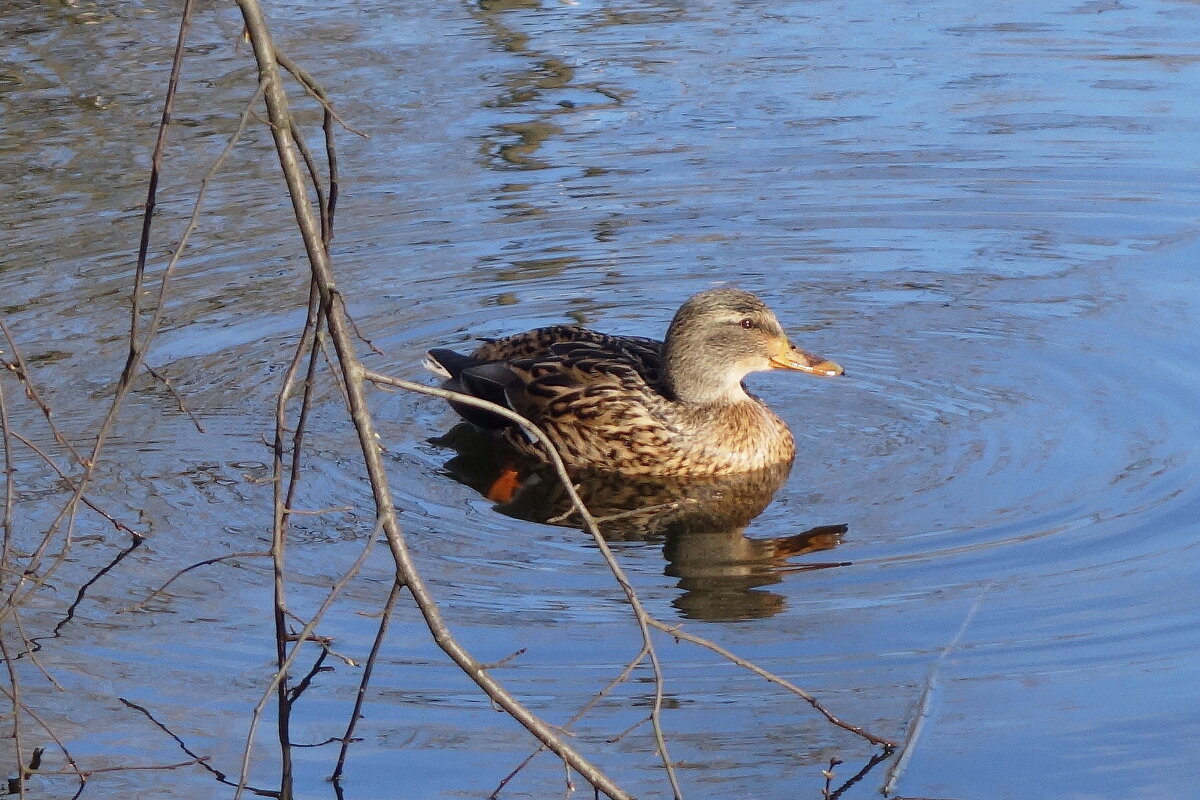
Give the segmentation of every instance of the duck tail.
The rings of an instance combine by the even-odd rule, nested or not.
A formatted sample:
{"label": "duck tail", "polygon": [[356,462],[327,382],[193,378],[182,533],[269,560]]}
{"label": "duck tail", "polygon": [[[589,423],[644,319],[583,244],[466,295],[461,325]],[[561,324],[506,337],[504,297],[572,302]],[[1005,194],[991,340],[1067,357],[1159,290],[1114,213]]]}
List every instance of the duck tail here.
{"label": "duck tail", "polygon": [[444,379],[450,379],[460,374],[462,370],[476,362],[469,357],[447,348],[436,348],[428,351],[423,360],[423,366],[431,372]]}

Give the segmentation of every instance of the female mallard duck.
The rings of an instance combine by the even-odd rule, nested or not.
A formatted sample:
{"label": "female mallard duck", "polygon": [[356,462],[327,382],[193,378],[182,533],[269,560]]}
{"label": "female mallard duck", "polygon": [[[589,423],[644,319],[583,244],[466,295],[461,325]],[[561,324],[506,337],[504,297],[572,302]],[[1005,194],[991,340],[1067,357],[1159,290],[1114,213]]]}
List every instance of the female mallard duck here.
{"label": "female mallard duck", "polygon": [[[495,402],[526,417],[547,435],[569,467],[636,475],[715,475],[748,472],[793,460],[796,443],[785,423],[741,383],[747,373],[780,368],[827,376],[842,375],[842,367],[792,346],[772,311],[756,295],[730,287],[700,292],[686,301],[671,321],[664,343],[641,337],[607,335],[576,326],[551,326],[495,340],[487,340],[468,357],[447,349],[430,350],[425,365],[447,379],[444,387]],[[483,427],[499,429],[516,448],[544,459],[539,446],[529,441],[511,422],[471,406],[451,403],[465,419]]]}

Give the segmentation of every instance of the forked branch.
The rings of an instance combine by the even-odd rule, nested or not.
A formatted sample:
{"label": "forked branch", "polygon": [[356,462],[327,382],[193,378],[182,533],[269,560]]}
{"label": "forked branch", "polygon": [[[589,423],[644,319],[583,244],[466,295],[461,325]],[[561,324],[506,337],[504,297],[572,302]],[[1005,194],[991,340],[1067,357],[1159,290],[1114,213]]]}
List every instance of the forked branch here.
{"label": "forked branch", "polygon": [[326,319],[327,328],[337,354],[339,370],[345,382],[351,414],[371,484],[376,510],[399,574],[415,602],[437,644],[494,701],[601,792],[613,798],[629,798],[627,793],[493,679],[478,661],[460,645],[447,628],[438,607],[415,564],[399,526],[365,393],[365,370],[355,353],[352,334],[340,303],[329,258],[311,202],[292,134],[291,116],[268,26],[258,0],[238,0],[259,70],[259,82],[264,91],[269,120],[277,152]]}

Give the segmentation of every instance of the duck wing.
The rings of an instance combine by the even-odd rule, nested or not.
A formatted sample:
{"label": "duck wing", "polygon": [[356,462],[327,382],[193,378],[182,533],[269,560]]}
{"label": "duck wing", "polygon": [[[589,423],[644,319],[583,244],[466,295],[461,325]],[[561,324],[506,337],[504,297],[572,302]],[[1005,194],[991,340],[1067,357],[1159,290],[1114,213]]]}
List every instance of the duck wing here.
{"label": "duck wing", "polygon": [[486,339],[470,356],[480,362],[528,359],[566,353],[571,345],[585,345],[592,348],[591,352],[597,359],[606,359],[614,363],[626,363],[645,375],[650,383],[657,384],[662,358],[662,342],[645,337],[621,336],[600,333],[580,326],[559,325],[541,328],[499,339]]}
{"label": "duck wing", "polygon": [[[575,326],[551,326],[500,339],[487,340],[468,356],[448,349],[429,350],[425,365],[447,379],[442,387],[498,403],[532,420],[545,430],[548,422],[559,421],[563,426],[596,424],[597,419],[619,417],[636,408],[665,402],[658,388],[661,371],[661,343],[644,337],[611,336]],[[510,421],[464,403],[450,403],[463,418],[482,427],[497,429],[513,427]]]}
{"label": "duck wing", "polygon": [[[613,358],[611,349],[589,342],[556,343],[545,356],[510,362],[507,367],[518,379],[505,387],[508,406],[534,423],[553,443],[567,464],[619,471],[646,472],[654,470],[662,461],[664,450],[681,435],[673,424],[673,404],[656,388],[657,359],[629,360]],[[514,430],[508,432],[509,441],[521,447]]]}
{"label": "duck wing", "polygon": [[519,380],[505,388],[510,407],[532,419],[573,417],[584,424],[600,416],[605,404],[653,404],[665,401],[658,388],[660,364],[657,354],[642,348],[639,342],[632,345],[619,341],[581,341],[556,343],[540,356],[508,362],[507,367]]}

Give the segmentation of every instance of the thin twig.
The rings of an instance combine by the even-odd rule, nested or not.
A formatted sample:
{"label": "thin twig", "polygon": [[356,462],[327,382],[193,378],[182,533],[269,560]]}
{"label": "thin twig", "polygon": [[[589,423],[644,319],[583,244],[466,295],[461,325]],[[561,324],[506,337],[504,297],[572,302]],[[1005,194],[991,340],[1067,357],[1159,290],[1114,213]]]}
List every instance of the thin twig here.
{"label": "thin twig", "polygon": [[[631,673],[643,660],[648,652],[644,646],[639,653],[624,667],[622,671],[600,690],[578,711],[560,727],[568,732],[572,726],[581,719],[617,686],[626,680]],[[489,800],[497,800],[500,793],[508,783],[538,755],[545,750],[545,746],[539,746],[531,753],[507,775],[501,781],[489,797]]]}
{"label": "thin twig", "polygon": [[896,785],[910,760],[929,714],[930,703],[935,692],[941,667],[948,656],[958,645],[980,607],[981,601],[991,585],[985,585],[984,589],[972,604],[955,635],[942,649],[932,666],[920,696],[916,713],[903,742],[898,757],[889,770],[881,791],[886,796],[893,794]]}
{"label": "thin twig", "polygon": [[8,570],[13,543],[13,517],[15,497],[14,477],[16,470],[11,442],[11,429],[8,416],[7,403],[3,382],[0,380],[0,452],[4,453],[3,473],[5,484],[3,507],[0,511],[0,534],[2,538],[0,545],[0,568]]}
{"label": "thin twig", "polygon": [[[130,345],[125,366],[118,381],[108,410],[100,426],[90,455],[82,461],[84,469],[75,486],[72,496],[50,525],[40,544],[27,561],[25,573],[28,577],[18,582],[8,593],[0,607],[0,621],[29,594],[41,586],[66,558],[72,542],[77,510],[84,492],[91,479],[104,446],[136,376],[144,362],[145,353],[161,322],[168,286],[189,239],[196,227],[209,184],[240,138],[261,90],[261,86],[243,111],[238,127],[223,150],[201,180],[192,212],[178,243],[161,276],[155,310],[141,340],[136,336],[144,271],[144,253],[139,249],[139,261],[132,304]],[[194,0],[187,0],[183,14],[170,87],[162,125],[169,125],[170,111],[187,29]],[[38,574],[37,569],[53,541],[54,535],[66,522],[62,544],[51,565]],[[151,217],[146,215],[142,239],[148,238]],[[157,184],[156,174],[152,179],[151,199],[147,203],[153,207],[153,190]],[[24,584],[30,584],[24,595],[18,594]],[[165,132],[160,131],[160,138],[165,137]]]}
{"label": "thin twig", "polygon": [[606,741],[611,744],[619,743],[627,736],[635,730],[650,720],[648,715],[637,720],[622,731],[615,735],[608,738]]}
{"label": "thin twig", "polygon": [[186,405],[182,397],[169,378],[162,374],[152,366],[146,363],[145,368],[150,375],[160,382],[171,392],[175,399],[180,412],[186,414],[191,420],[199,433],[207,433],[199,419]]}
{"label": "thin twig", "polygon": [[83,790],[86,779],[81,770],[78,763],[63,741],[43,719],[35,711],[24,704],[19,702],[16,697],[0,686],[0,693],[5,694],[13,705],[14,713],[24,713],[34,720],[37,724],[55,744],[67,762],[74,769],[66,774],[77,775],[80,780],[79,793]]}
{"label": "thin twig", "polygon": [[883,751],[874,754],[863,767],[829,795],[829,800],[838,800],[843,794],[860,781],[877,765],[891,756],[893,751],[885,749]]}
{"label": "thin twig", "polygon": [[11,736],[14,741],[16,760],[20,768],[19,774],[18,793],[22,800],[25,796],[26,777],[25,772],[24,744],[22,734],[19,711],[22,705],[20,698],[20,684],[14,661],[11,657],[3,631],[0,629],[0,654],[3,658],[8,676],[10,689],[9,695],[13,712],[13,724]]}
{"label": "thin twig", "polygon": [[192,564],[179,570],[166,581],[155,589],[141,601],[135,605],[120,609],[118,613],[137,611],[143,611],[148,603],[161,594],[176,580],[191,571],[201,567],[210,565],[233,559],[246,558],[262,558],[271,556],[270,552],[254,551],[231,553],[203,560]]}
{"label": "thin twig", "polygon": [[348,724],[342,737],[337,761],[331,779],[335,784],[339,781],[343,773],[349,749],[365,700],[366,692],[381,648],[388,628],[395,603],[403,587],[398,578],[393,581],[369,655],[365,663]]}
{"label": "thin twig", "polygon": [[[320,204],[322,213],[321,219],[322,241],[327,253],[333,237],[333,227],[340,187],[338,162],[335,144],[334,125],[335,121],[351,132],[364,138],[371,138],[367,134],[349,126],[337,114],[325,90],[310,74],[280,51],[275,51],[276,60],[298,80],[309,94],[319,101],[323,109],[323,120],[322,127],[324,134],[329,187],[328,201]],[[314,188],[319,187],[314,176]]]}
{"label": "thin twig", "polygon": [[[56,472],[60,478],[70,489],[74,490],[74,483],[70,476],[40,447],[34,442],[17,431],[13,431],[12,436],[36,454]],[[130,534],[136,543],[141,543],[147,537],[142,533],[116,519],[114,515],[102,509],[86,495],[81,495],[81,501],[95,512],[107,520],[118,531]]]}
{"label": "thin twig", "polygon": [[[699,501],[694,498],[684,498],[680,500],[675,500],[644,506],[594,518],[597,524],[604,524],[648,514],[653,514],[678,509],[687,504],[698,504]],[[553,525],[562,523],[568,520],[575,510],[571,509],[548,519],[545,523]]]}
{"label": "thin twig", "polygon": [[831,800],[832,796],[831,789],[832,781],[835,775],[834,770],[837,766],[843,763],[842,759],[835,757],[831,757],[829,761],[829,765],[827,769],[822,771],[825,781],[822,791],[822,796],[823,800]]}
{"label": "thin twig", "polygon": [[43,664],[37,654],[40,649],[40,644],[26,633],[19,608],[14,610],[10,618],[19,635],[26,651],[18,655],[18,658],[28,656],[29,661],[37,668],[47,682],[58,691],[65,691],[65,689]]}
{"label": "thin twig", "polygon": [[185,0],[170,72],[166,96],[151,160],[151,171],[149,177],[137,258],[134,287],[131,299],[131,320],[129,336],[129,350],[131,358],[141,345],[139,334],[140,309],[143,283],[147,264],[151,229],[156,207],[158,183],[160,179],[162,160],[164,152],[185,51],[185,44],[196,0]]}
{"label": "thin twig", "polygon": [[527,652],[527,648],[523,647],[495,661],[480,665],[485,669],[490,670],[501,668],[514,661],[518,658],[522,656]]}
{"label": "thin twig", "polygon": [[[359,571],[371,552],[382,523],[377,520],[376,525],[357,559],[351,566],[333,585],[321,605],[301,631],[296,635],[297,645],[292,648],[277,670],[259,702],[253,710],[244,748],[239,780],[234,799],[239,799],[247,783],[252,749],[258,723],[272,695],[277,693],[286,680],[287,674],[302,649],[302,643],[307,640],[333,603],[348,583]],[[285,703],[287,699],[286,692],[280,699]]]}
{"label": "thin twig", "polygon": [[475,397],[396,378],[367,370],[363,373],[367,380],[380,384],[438,397],[483,409],[516,423],[543,447],[571,503],[576,510],[618,584],[624,592],[642,636],[643,646],[650,660],[655,680],[655,689],[650,715],[657,750],[675,798],[682,797],[672,763],[667,752],[665,738],[661,726],[661,713],[664,680],[661,667],[649,630],[652,619],[644,607],[604,537],[595,518],[588,509],[575,488],[564,462],[549,438],[527,419],[507,408]]}
{"label": "thin twig", "polygon": [[418,570],[399,527],[374,426],[366,402],[363,367],[356,354],[337,296],[331,264],[322,242],[290,132],[290,111],[279,73],[274,45],[258,0],[237,0],[259,68],[259,80],[264,89],[271,131],[303,241],[328,319],[327,323],[347,390],[352,418],[369,477],[378,516],[398,571],[438,645],[488,696],[559,755],[592,784],[616,800],[630,796],[607,777],[494,680],[449,632],[441,613]]}
{"label": "thin twig", "polygon": [[41,396],[32,378],[32,373],[24,359],[21,350],[7,325],[0,318],[0,328],[11,349],[15,363],[9,366],[10,371],[14,372],[24,387],[25,395],[37,406],[44,416],[54,438],[59,444],[63,446],[76,462],[83,465],[84,459],[60,430],[54,421],[50,406]]}
{"label": "thin twig", "polygon": [[322,340],[321,345],[321,351],[328,365],[347,408],[351,408],[351,402],[350,393],[347,387],[345,378],[338,369],[336,355],[329,353],[328,341]]}
{"label": "thin twig", "polygon": [[297,78],[308,93],[322,105],[325,111],[346,130],[365,139],[371,138],[369,134],[350,125],[336,112],[327,94],[319,82],[311,75],[280,50],[275,50],[274,57],[277,63]]}
{"label": "thin twig", "polygon": [[370,350],[377,355],[386,355],[385,352],[375,345],[373,341],[363,333],[353,315],[343,306],[343,313],[345,313],[348,324],[354,332],[356,337]]}
{"label": "thin twig", "polygon": [[752,672],[800,697],[834,725],[856,734],[874,744],[893,750],[897,746],[893,741],[873,734],[858,726],[846,722],[832,713],[811,694],[787,680],[756,665],[708,639],[685,632],[677,626],[672,626],[655,619],[650,624],[676,638],[688,641],[711,650],[737,665]]}
{"label": "thin twig", "polygon": [[[277,685],[277,735],[280,743],[281,763],[281,795],[290,795],[291,774],[291,753],[289,738],[291,702],[284,665],[288,657],[286,621],[289,615],[284,576],[288,525],[299,484],[303,443],[315,380],[315,375],[323,333],[321,323],[325,313],[319,304],[315,282],[310,280],[306,319],[303,329],[276,400],[276,426],[272,450],[273,492],[272,541],[271,550],[273,574],[273,619],[276,647],[277,674],[281,675]],[[283,483],[287,404],[292,392],[301,361],[307,349],[309,353],[309,363],[299,415],[292,437],[289,479],[286,490]]]}
{"label": "thin twig", "polygon": [[331,218],[329,212],[329,208],[325,193],[316,164],[309,149],[302,136],[294,117],[291,121],[291,129],[292,139],[295,143],[308,170],[320,213],[323,246],[328,250],[332,235]]}

